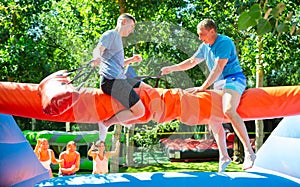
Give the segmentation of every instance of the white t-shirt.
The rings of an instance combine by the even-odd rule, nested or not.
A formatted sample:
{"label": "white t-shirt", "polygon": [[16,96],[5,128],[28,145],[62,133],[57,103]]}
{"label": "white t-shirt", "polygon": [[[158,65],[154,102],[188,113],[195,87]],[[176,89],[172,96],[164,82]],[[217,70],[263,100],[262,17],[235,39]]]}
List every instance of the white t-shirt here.
{"label": "white t-shirt", "polygon": [[98,154],[95,159],[93,161],[93,170],[92,174],[104,174],[108,173],[108,160],[106,156],[105,155],[104,153],[103,161],[102,159],[101,161]]}
{"label": "white t-shirt", "polygon": [[52,158],[51,160],[51,151],[52,150],[48,149],[49,159],[45,161],[40,161],[43,166],[47,169],[49,170],[52,168],[50,166]]}

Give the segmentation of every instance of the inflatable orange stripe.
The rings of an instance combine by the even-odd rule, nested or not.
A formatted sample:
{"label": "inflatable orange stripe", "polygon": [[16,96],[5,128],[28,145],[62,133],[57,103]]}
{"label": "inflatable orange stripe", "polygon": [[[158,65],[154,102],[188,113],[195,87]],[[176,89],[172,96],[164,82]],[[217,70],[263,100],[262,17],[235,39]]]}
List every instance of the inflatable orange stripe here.
{"label": "inflatable orange stripe", "polygon": [[[0,82],[0,113],[9,114],[22,117],[61,122],[95,123],[102,120],[108,119],[116,113],[125,109],[122,105],[98,89],[87,88],[81,91],[79,101],[71,108],[64,113],[58,116],[50,116],[43,113],[40,98],[37,93],[38,84],[19,83],[7,82]],[[146,113],[142,118],[127,123],[144,123],[153,120],[159,123],[177,119],[186,124],[192,125],[213,123],[220,122],[229,122],[223,115],[221,105],[221,98],[220,94],[214,91],[207,91],[198,93],[193,95],[185,92],[180,89],[168,89],[154,88],[152,89],[138,89],[136,90],[140,96],[146,108]],[[242,97],[238,112],[245,121],[249,120],[273,118],[296,115],[300,115],[300,86],[287,86],[283,87],[275,87],[253,88],[246,90]]]}

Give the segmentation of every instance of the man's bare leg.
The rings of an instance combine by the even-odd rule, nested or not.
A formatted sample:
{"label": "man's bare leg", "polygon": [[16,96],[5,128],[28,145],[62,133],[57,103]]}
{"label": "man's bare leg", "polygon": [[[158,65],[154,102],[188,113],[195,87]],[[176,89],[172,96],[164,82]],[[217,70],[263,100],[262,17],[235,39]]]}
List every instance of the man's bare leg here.
{"label": "man's bare leg", "polygon": [[244,160],[243,167],[244,170],[248,169],[252,167],[256,158],[256,156],[252,148],[245,124],[244,122],[237,112],[237,108],[239,104],[240,100],[241,97],[239,93],[233,90],[227,89],[224,92],[222,100],[224,113],[228,118],[230,120],[235,132],[239,138],[243,145],[245,154]]}
{"label": "man's bare leg", "polygon": [[123,110],[119,112],[113,116],[109,119],[105,121],[103,121],[103,124],[108,127],[115,124],[121,123],[125,123],[139,118],[144,116],[145,112],[145,108],[144,105],[140,99],[138,102],[129,109],[127,110]]}
{"label": "man's bare leg", "polygon": [[219,168],[218,172],[224,172],[226,168],[231,162],[232,161],[228,154],[226,140],[225,135],[225,131],[222,124],[220,123],[216,124],[211,124],[209,125],[213,133],[215,139],[218,146],[219,152]]}

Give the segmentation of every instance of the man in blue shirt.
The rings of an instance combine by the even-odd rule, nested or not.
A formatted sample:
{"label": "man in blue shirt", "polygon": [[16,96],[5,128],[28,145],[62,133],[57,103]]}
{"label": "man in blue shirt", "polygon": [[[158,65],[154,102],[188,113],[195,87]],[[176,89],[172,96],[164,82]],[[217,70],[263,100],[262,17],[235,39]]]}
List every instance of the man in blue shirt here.
{"label": "man in blue shirt", "polygon": [[[188,92],[195,93],[206,90],[210,86],[214,84],[214,89],[222,89],[222,102],[223,112],[230,121],[236,133],[240,139],[244,147],[245,155],[243,166],[244,170],[251,168],[253,166],[256,156],[251,146],[246,127],[242,119],[236,111],[239,104],[241,96],[246,88],[246,79],[241,68],[233,41],[228,37],[217,33],[217,27],[213,20],[209,19],[205,19],[199,23],[197,27],[197,31],[199,35],[199,39],[203,41],[195,54],[190,58],[178,64],[162,68],[161,71],[163,75],[176,71],[184,71],[192,68],[205,60],[210,71],[210,73],[202,86],[187,89]],[[212,124],[209,124],[219,147],[220,154],[219,163],[219,172],[223,172],[231,161],[231,159],[228,154],[226,146],[225,135],[224,129],[221,122]]]}
{"label": "man in blue shirt", "polygon": [[146,87],[151,88],[150,86],[138,80],[132,78],[128,78],[125,74],[125,67],[131,63],[140,62],[142,61],[142,57],[138,55],[134,55],[132,58],[124,59],[124,52],[122,40],[122,37],[126,37],[133,32],[136,20],[133,16],[127,13],[125,13],[120,15],[117,21],[117,25],[115,29],[106,31],[102,36],[93,52],[92,66],[96,66],[100,64],[100,69],[99,73],[101,77],[101,89],[104,93],[109,95],[120,102],[127,110],[123,110],[106,120],[98,123],[100,133],[99,138],[101,140],[105,140],[107,130],[109,126],[119,123],[122,123],[137,119],[145,115],[145,109],[144,105],[140,99],[139,95],[135,92],[133,88],[137,88]]}

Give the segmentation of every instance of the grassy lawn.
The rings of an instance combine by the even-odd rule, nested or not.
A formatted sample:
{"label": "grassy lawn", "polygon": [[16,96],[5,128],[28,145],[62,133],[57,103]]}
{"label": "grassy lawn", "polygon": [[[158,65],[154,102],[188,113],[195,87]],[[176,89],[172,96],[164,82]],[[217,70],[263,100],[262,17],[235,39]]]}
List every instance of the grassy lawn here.
{"label": "grassy lawn", "polygon": [[[166,157],[164,152],[155,152],[153,154],[158,162],[155,161],[149,154],[145,153],[144,154],[144,162],[141,161],[141,155],[140,153],[136,153],[134,154],[135,158],[135,160],[139,165],[141,167],[136,167],[120,168],[120,173],[125,173],[146,172],[217,172],[218,170],[218,161],[209,161],[187,162],[172,162]],[[226,169],[226,171],[231,172],[235,172],[244,171],[240,168],[242,168],[242,164],[237,164],[232,162]],[[145,164],[140,164],[143,163]]]}
{"label": "grassy lawn", "polygon": [[[209,162],[170,162],[159,164],[155,164],[147,165],[140,167],[121,167],[119,172],[122,173],[127,173],[148,172],[216,172],[218,169],[218,162],[216,161],[211,161]],[[242,168],[242,164],[231,163],[228,167],[227,166],[226,172],[239,172],[244,171],[240,168]],[[80,171],[76,174],[91,174],[91,171]],[[57,171],[53,171],[54,177],[58,176],[57,175]]]}
{"label": "grassy lawn", "polygon": [[[171,162],[164,152],[158,147],[157,151],[152,152],[152,155],[145,151],[142,155],[141,152],[134,152],[134,161],[136,165],[131,167],[126,167],[124,166],[119,168],[119,173],[127,173],[150,172],[218,172],[218,161],[208,161],[186,162]],[[237,164],[233,162],[226,167],[226,172],[242,172],[242,164]],[[89,170],[79,170],[78,174],[90,174],[93,172]],[[53,170],[53,176],[56,177],[57,175],[57,171]]]}
{"label": "grassy lawn", "polygon": [[[213,161],[209,162],[172,162],[160,164],[151,165],[142,167],[136,167],[120,168],[120,173],[125,173],[146,172],[214,172],[218,171],[218,162],[216,161]],[[231,172],[238,172],[243,171],[242,168],[241,170],[242,166],[241,164],[232,163],[227,167],[226,171]]]}

